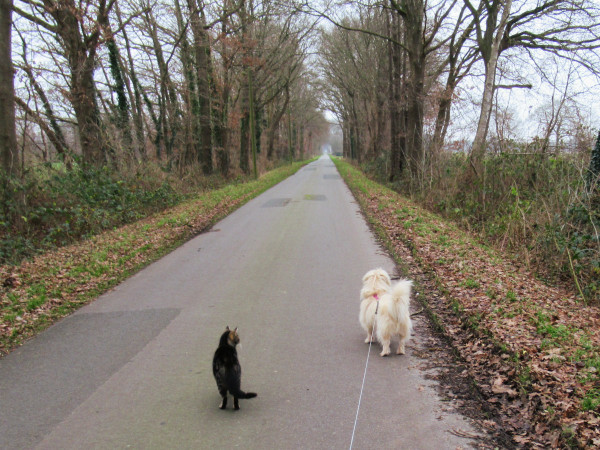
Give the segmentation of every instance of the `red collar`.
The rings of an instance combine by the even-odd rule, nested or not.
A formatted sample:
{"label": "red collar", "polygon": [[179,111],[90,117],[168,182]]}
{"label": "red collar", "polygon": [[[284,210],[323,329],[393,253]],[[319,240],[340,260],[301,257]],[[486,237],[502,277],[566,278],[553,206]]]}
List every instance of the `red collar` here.
{"label": "red collar", "polygon": [[372,296],[377,300],[379,300],[378,294],[376,293]]}

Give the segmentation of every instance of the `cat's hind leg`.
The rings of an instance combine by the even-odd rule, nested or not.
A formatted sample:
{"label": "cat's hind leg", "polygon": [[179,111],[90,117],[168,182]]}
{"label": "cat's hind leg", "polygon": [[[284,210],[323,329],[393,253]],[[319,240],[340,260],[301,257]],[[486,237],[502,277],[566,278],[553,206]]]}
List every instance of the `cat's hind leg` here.
{"label": "cat's hind leg", "polygon": [[238,397],[234,396],[233,398],[234,402],[234,410],[239,410],[240,408],[239,409],[239,404]]}
{"label": "cat's hind leg", "polygon": [[226,409],[227,403],[227,390],[225,389],[219,389],[219,394],[221,395],[222,399],[222,401],[219,407],[221,409]]}

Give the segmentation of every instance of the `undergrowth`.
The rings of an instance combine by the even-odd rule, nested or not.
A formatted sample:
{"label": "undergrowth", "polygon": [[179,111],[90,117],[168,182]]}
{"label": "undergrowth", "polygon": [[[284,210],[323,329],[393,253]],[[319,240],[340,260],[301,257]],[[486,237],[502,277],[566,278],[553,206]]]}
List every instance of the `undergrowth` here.
{"label": "undergrowth", "polygon": [[[409,182],[405,179],[391,186],[397,191],[410,197],[429,209],[457,223],[463,228],[478,234],[483,242],[510,253],[525,266],[547,281],[572,283],[586,302],[600,303],[600,193],[586,185],[586,160],[580,155],[521,154],[517,152],[489,155],[485,161],[483,173],[466,183],[465,176],[470,169],[465,154],[446,154],[441,156],[424,180],[419,183]],[[371,162],[361,168],[381,182],[386,170]]]}
{"label": "undergrowth", "polygon": [[243,179],[225,180],[216,176],[210,177],[199,175],[197,170],[184,174],[169,172],[154,164],[139,165],[131,170],[113,170],[108,167],[83,169],[77,166],[68,171],[61,163],[47,163],[34,166],[19,177],[8,179],[4,177],[0,179],[0,264],[19,264],[23,259],[53,248],[60,247],[94,235],[102,231],[130,223],[174,205],[200,192],[218,188],[227,183],[243,181]]}

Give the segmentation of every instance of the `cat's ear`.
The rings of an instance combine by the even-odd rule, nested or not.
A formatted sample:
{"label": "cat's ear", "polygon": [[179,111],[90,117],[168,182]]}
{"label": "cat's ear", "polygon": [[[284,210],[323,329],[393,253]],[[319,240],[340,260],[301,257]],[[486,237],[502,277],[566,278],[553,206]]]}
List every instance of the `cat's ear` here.
{"label": "cat's ear", "polygon": [[238,328],[239,327],[235,327],[234,332],[237,332]]}
{"label": "cat's ear", "polygon": [[226,331],[230,331],[230,329],[228,325],[226,327]]}

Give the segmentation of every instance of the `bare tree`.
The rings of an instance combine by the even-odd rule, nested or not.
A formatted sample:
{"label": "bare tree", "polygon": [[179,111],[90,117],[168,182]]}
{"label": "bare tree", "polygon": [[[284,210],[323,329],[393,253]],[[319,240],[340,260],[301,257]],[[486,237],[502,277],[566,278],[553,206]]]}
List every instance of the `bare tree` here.
{"label": "bare tree", "polygon": [[27,45],[23,36],[19,33],[21,40],[23,50],[21,56],[23,63],[19,68],[25,73],[33,89],[42,105],[46,118],[49,123],[48,126],[44,118],[30,110],[28,104],[17,97],[17,103],[33,117],[33,119],[45,133],[57,152],[61,157],[69,169],[71,166],[72,152],[67,144],[63,133],[51,103],[45,91],[34,75],[33,69],[28,60],[27,53]]}
{"label": "bare tree", "polygon": [[402,79],[405,69],[405,55],[400,44],[402,34],[399,15],[391,14],[389,20],[388,32],[391,39],[389,46],[389,85],[388,90],[389,94],[390,114],[390,128],[391,140],[389,181],[395,181],[399,180],[404,169],[407,157],[406,152],[406,112],[402,98],[405,93],[404,83]]}
{"label": "bare tree", "polygon": [[[182,169],[198,164],[207,175],[212,172],[214,155],[220,174],[228,174],[230,167],[230,152],[241,152],[240,167],[249,172],[250,151],[258,157],[262,146],[272,149],[274,141],[286,133],[281,124],[294,95],[300,94],[294,85],[305,70],[304,62],[313,25],[301,23],[299,13],[284,2],[269,0],[228,0],[223,4],[206,0],[167,1],[155,0],[81,2],[50,0],[17,0],[18,26],[31,47],[25,55],[19,55],[23,77],[29,80],[19,103],[29,122],[28,134],[37,125],[43,138],[61,154],[81,148],[85,163],[100,165],[127,156],[134,162],[152,157],[169,167],[176,161]],[[148,144],[154,145],[154,151],[146,150]],[[79,142],[79,146],[71,141],[73,135]],[[35,58],[43,52],[44,58]]]}
{"label": "bare tree", "polygon": [[250,172],[250,164],[249,159],[252,134],[250,128],[250,107],[251,103],[250,96],[252,92],[251,86],[252,82],[251,51],[252,44],[251,40],[252,0],[249,0],[250,4],[245,0],[240,0],[239,16],[240,22],[240,40],[243,51],[242,74],[241,78],[240,97],[240,108],[241,112],[240,129],[240,139],[239,166],[245,174]]}
{"label": "bare tree", "polygon": [[110,70],[113,82],[110,89],[115,92],[117,99],[117,103],[113,109],[114,121],[120,133],[119,137],[123,142],[123,146],[126,150],[127,154],[131,154],[132,139],[129,116],[130,108],[127,98],[124,70],[119,48],[112,30],[110,23],[108,19],[104,25],[105,42],[108,50]]}
{"label": "bare tree", "polygon": [[199,126],[198,133],[200,142],[198,152],[198,159],[201,165],[204,174],[209,174],[213,172],[212,153],[211,105],[212,62],[210,46],[208,33],[206,27],[206,18],[202,0],[187,0],[189,9],[191,28],[194,40],[194,48],[197,88],[196,92],[198,108],[197,109],[197,121]]}
{"label": "bare tree", "polygon": [[123,16],[117,2],[115,5],[115,13],[118,25],[121,32],[125,47],[126,60],[121,68],[124,75],[124,79],[129,99],[129,107],[131,111],[136,140],[136,146],[138,155],[143,161],[146,157],[144,127],[144,123],[143,100],[142,89],[135,66],[129,37],[125,25]]}
{"label": "bare tree", "polygon": [[219,172],[224,176],[228,175],[230,168],[230,157],[228,149],[230,142],[230,131],[228,124],[233,87],[232,82],[234,61],[236,56],[235,45],[229,37],[234,34],[231,22],[231,14],[238,9],[233,0],[225,0],[220,11],[222,19],[220,23],[220,31],[217,38],[220,64],[219,68],[215,67],[215,72],[211,86],[212,94],[214,141]]}
{"label": "bare tree", "polygon": [[[352,58],[353,49],[349,46],[348,32],[339,26],[323,36],[321,44],[321,51],[324,61],[323,67],[324,77],[329,87],[330,96],[333,96],[332,109],[337,112],[341,120],[343,139],[344,156],[354,159],[360,159],[358,140],[359,141],[357,102],[358,90],[356,79],[357,71]],[[350,25],[349,21],[344,23]]]}
{"label": "bare tree", "polygon": [[42,4],[29,0],[21,0],[31,8],[32,12],[27,12],[20,8],[13,8],[18,14],[52,33],[55,38],[63,47],[70,71],[70,100],[76,115],[84,163],[91,165],[103,165],[106,161],[106,149],[103,143],[99,113],[96,100],[96,90],[94,78],[94,72],[96,68],[97,54],[103,27],[107,23],[109,14],[116,0],[100,0],[97,5],[88,2],[77,4],[72,0],[43,0]]}
{"label": "bare tree", "polygon": [[472,67],[477,60],[477,52],[466,45],[471,36],[474,26],[474,19],[467,14],[467,8],[463,7],[460,11],[452,29],[445,49],[447,55],[442,55],[443,61],[439,65],[438,74],[446,74],[445,87],[437,99],[437,112],[431,146],[431,153],[437,154],[444,144],[451,118],[451,109],[456,89],[459,84],[470,72]]}
{"label": "bare tree", "polygon": [[257,44],[254,50],[254,91],[256,116],[264,120],[256,120],[257,143],[260,150],[260,141],[259,137],[262,133],[262,128],[267,127],[267,158],[272,159],[274,155],[274,141],[282,119],[289,106],[290,98],[290,91],[306,71],[305,63],[309,46],[308,42],[314,31],[315,22],[309,23],[300,19],[298,14],[276,9],[269,10],[270,5],[263,5],[262,17],[270,17],[270,20],[263,20],[256,25],[256,36]]}
{"label": "bare tree", "polygon": [[[152,111],[151,116],[155,125],[155,139],[156,155],[159,160],[163,158],[163,149],[169,162],[175,157],[174,152],[175,141],[181,129],[181,110],[176,88],[169,67],[176,48],[163,46],[158,32],[162,31],[168,34],[157,21],[149,4],[143,12],[144,31],[151,40],[151,46],[149,46],[153,51],[154,60],[158,69],[158,74],[154,73],[157,91],[154,103],[147,94],[144,98],[147,108]],[[180,41],[182,35],[177,33],[174,37],[176,43]]]}
{"label": "bare tree", "polygon": [[475,32],[477,48],[485,67],[485,80],[477,129],[472,148],[471,159],[473,169],[477,172],[481,160],[485,152],[485,143],[491,115],[494,91],[497,87],[496,82],[496,75],[499,59],[502,53],[510,49],[524,49],[530,52],[540,51],[551,52],[567,60],[574,60],[588,69],[596,70],[588,58],[596,58],[593,52],[584,57],[584,52],[597,49],[600,45],[600,17],[598,7],[586,0],[542,0],[535,2],[520,1],[514,5],[512,0],[485,0],[476,4],[468,0],[463,1],[475,19]]}
{"label": "bare tree", "polygon": [[6,174],[11,175],[14,173],[18,159],[17,154],[17,147],[15,121],[14,71],[12,62],[11,47],[12,7],[12,0],[0,0],[0,110],[2,113],[0,116],[0,167]]}
{"label": "bare tree", "polygon": [[[373,10],[382,9],[391,15],[387,24],[383,23],[377,28],[365,26],[361,23],[344,23],[328,13],[308,8],[311,13],[325,18],[340,28],[350,32],[358,32],[377,37],[389,42],[387,66],[390,79],[388,101],[390,112],[391,145],[390,152],[391,165],[390,178],[397,179],[404,168],[408,168],[412,179],[421,179],[427,160],[424,143],[424,119],[429,73],[435,73],[439,76],[442,70],[438,68],[428,68],[428,59],[451,41],[453,34],[441,36],[441,32],[446,23],[451,21],[457,1],[429,3],[424,0],[389,0],[384,5],[377,3],[365,8],[366,13],[371,14]],[[456,85],[462,64],[458,64],[460,49],[468,37],[468,33],[455,41],[453,74],[449,80],[452,90]],[[449,116],[450,103],[443,106],[439,136],[442,136],[443,124]],[[352,120],[353,114],[346,114],[347,119]],[[452,60],[444,58],[446,66]],[[350,138],[350,145],[354,144]]]}

